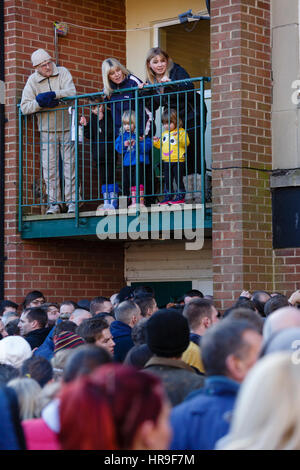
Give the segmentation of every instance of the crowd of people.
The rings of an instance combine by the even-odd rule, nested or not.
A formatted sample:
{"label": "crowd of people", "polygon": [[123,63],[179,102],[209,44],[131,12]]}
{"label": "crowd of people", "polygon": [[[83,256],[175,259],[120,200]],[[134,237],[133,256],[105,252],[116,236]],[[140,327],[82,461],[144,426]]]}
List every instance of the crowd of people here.
{"label": "crowd of people", "polygon": [[[97,172],[105,210],[118,208],[118,195],[127,196],[129,206],[157,203],[164,204],[181,204],[187,202],[201,202],[201,173],[205,168],[202,139],[206,126],[206,106],[187,71],[173,61],[166,51],[157,47],[150,49],[145,60],[146,76],[144,81],[133,74],[115,58],[105,59],[102,63],[102,75],[103,89],[92,93],[88,103],[80,107],[78,123],[89,148]],[[36,115],[40,136],[43,185],[39,183],[40,187],[45,186],[45,197],[48,204],[47,214],[59,214],[65,206],[68,213],[74,213],[76,200],[75,155],[75,122],[71,117],[75,112],[63,98],[69,98],[76,95],[76,88],[71,74],[67,68],[55,64],[48,52],[38,48],[31,56],[34,73],[30,75],[23,90],[20,107],[23,115]],[[164,189],[156,189],[153,153],[153,148],[159,149],[161,155],[159,166]],[[121,183],[116,176],[117,160],[121,161],[122,172]],[[138,88],[139,106],[137,110],[135,94]],[[162,191],[163,199],[154,196]],[[79,187],[78,198],[83,198]],[[155,116],[160,109],[160,119]]]}
{"label": "crowd of people", "polygon": [[27,450],[266,450],[300,449],[300,438],[298,410],[300,325],[300,290],[295,291],[290,297],[277,293],[243,291],[232,307],[223,312],[217,310],[213,297],[193,289],[173,303],[158,305],[154,290],[146,285],[137,287],[126,286],[109,298],[101,296],[92,299],[66,300],[59,304],[48,299],[39,291],[30,291],[20,306],[11,300],[1,300],[0,305],[0,448]]}

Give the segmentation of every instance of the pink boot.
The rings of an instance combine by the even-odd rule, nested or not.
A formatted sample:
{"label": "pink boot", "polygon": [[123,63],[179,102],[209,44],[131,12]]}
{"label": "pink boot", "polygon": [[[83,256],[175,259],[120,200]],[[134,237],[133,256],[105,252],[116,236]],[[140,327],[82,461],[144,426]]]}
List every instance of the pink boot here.
{"label": "pink boot", "polygon": [[136,186],[132,186],[134,187],[131,187],[131,204],[127,207],[131,208],[129,207],[135,207],[136,205]]}

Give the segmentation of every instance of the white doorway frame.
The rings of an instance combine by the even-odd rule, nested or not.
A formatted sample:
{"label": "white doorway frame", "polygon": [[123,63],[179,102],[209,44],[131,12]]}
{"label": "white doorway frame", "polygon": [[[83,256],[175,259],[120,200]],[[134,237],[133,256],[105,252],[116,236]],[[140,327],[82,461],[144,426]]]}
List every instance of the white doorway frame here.
{"label": "white doorway frame", "polygon": [[[180,24],[180,21],[177,16],[177,18],[172,19],[153,24],[153,33],[154,31],[153,38],[153,47],[159,47],[159,29],[163,27],[170,26],[178,24]],[[206,9],[202,11],[201,11],[196,14],[200,16],[204,16],[208,13]],[[192,18],[188,20],[188,23],[195,22],[193,21],[198,21],[198,19],[194,19]]]}

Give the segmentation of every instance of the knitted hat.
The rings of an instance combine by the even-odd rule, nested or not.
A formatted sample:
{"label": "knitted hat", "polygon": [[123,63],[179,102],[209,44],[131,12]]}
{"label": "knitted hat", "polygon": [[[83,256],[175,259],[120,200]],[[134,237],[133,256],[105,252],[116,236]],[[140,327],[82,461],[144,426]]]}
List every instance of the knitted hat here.
{"label": "knitted hat", "polygon": [[7,364],[12,366],[16,368],[20,367],[24,361],[32,356],[32,351],[29,343],[23,337],[19,336],[8,336],[0,340],[0,363]]}
{"label": "knitted hat", "polygon": [[182,353],[186,350],[189,344],[189,328],[187,320],[182,314],[173,309],[160,309],[147,320],[146,327],[146,340],[149,348],[155,355],[165,357],[180,357]]}
{"label": "knitted hat", "polygon": [[51,60],[51,56],[43,49],[39,49],[32,53],[31,58],[32,63],[33,67],[37,66],[43,62],[47,60]]}
{"label": "knitted hat", "polygon": [[63,349],[67,349],[74,348],[83,344],[85,344],[84,340],[78,335],[72,332],[62,332],[53,338],[54,342],[54,353],[55,353]]}

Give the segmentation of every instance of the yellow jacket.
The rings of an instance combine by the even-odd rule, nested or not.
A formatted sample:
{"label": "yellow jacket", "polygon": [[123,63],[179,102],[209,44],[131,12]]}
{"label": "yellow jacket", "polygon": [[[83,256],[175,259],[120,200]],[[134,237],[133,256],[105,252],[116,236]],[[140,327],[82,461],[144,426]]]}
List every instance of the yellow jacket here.
{"label": "yellow jacket", "polygon": [[[178,134],[178,129],[171,131],[167,130],[162,133],[162,139],[159,139],[153,143],[155,148],[161,148],[162,156],[162,160],[166,162],[185,162],[185,156],[186,148],[190,143],[188,134],[183,128],[179,128],[179,137]],[[162,146],[160,145],[162,140]]]}

